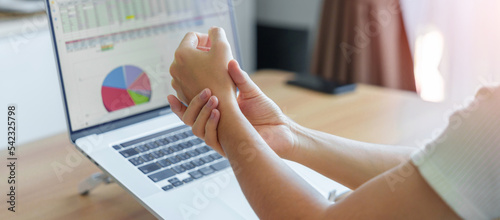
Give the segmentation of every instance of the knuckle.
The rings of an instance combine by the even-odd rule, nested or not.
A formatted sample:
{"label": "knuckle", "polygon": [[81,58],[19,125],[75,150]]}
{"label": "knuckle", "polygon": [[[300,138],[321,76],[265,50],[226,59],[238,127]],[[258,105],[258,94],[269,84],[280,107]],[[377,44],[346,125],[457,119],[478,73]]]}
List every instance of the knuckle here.
{"label": "knuckle", "polygon": [[176,65],[174,60],[174,64],[173,62],[169,69],[169,72],[171,76],[175,77],[177,73],[177,70]]}
{"label": "knuckle", "polygon": [[179,49],[176,50],[174,54],[174,58],[177,63],[182,63],[185,55],[185,50],[179,48]]}
{"label": "knuckle", "polygon": [[178,87],[176,81],[174,80],[172,80],[171,83],[172,88],[177,91],[178,91]]}

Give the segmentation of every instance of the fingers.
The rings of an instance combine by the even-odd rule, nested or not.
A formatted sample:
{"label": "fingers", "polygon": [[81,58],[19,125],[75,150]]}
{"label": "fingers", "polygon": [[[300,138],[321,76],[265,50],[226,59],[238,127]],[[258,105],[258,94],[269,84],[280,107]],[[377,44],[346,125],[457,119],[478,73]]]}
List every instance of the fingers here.
{"label": "fingers", "polygon": [[205,126],[205,143],[210,146],[221,155],[225,156],[225,153],[222,148],[218,140],[217,131],[218,124],[220,119],[220,114],[219,110],[215,109],[212,109],[211,112],[210,116]]}
{"label": "fingers", "polygon": [[191,101],[182,118],[182,120],[186,125],[193,126],[194,123],[201,110],[211,95],[211,90],[209,89],[204,89],[204,90],[194,97]]}
{"label": "fingers", "polygon": [[229,74],[233,81],[240,91],[240,94],[246,95],[246,96],[250,95],[255,95],[259,93],[260,91],[259,87],[252,81],[247,73],[242,70],[241,69],[237,61],[235,60],[231,60],[228,65],[228,68]]}
{"label": "fingers", "polygon": [[210,116],[213,109],[217,108],[218,104],[218,99],[214,96],[213,96],[209,98],[209,99],[199,113],[194,123],[192,128],[193,132],[196,136],[204,139],[205,137],[205,126]]}
{"label": "fingers", "polygon": [[183,39],[180,44],[179,48],[193,48],[193,49],[197,47],[199,42],[198,39],[199,39],[197,34],[194,32],[188,32]]}
{"label": "fingers", "polygon": [[216,109],[219,103],[217,98],[213,96],[208,99],[203,96],[212,94],[209,89],[205,89],[195,97],[187,108],[179,99],[172,95],[167,97],[171,106],[172,111],[188,125],[192,126],[193,134],[200,138],[204,139],[207,145],[210,146],[221,155],[225,156],[217,136],[217,128],[220,118],[220,112]]}
{"label": "fingers", "polygon": [[208,35],[209,34],[205,34],[197,33],[196,34],[198,38],[198,43],[197,48],[204,51],[209,51],[211,46],[211,41]]}
{"label": "fingers", "polygon": [[183,103],[174,96],[173,95],[169,95],[167,98],[170,104],[172,110],[181,120],[187,108]]}
{"label": "fingers", "polygon": [[230,51],[230,47],[224,29],[217,27],[214,27],[210,28],[208,35],[211,42],[211,46],[215,51],[219,50],[223,50]]}

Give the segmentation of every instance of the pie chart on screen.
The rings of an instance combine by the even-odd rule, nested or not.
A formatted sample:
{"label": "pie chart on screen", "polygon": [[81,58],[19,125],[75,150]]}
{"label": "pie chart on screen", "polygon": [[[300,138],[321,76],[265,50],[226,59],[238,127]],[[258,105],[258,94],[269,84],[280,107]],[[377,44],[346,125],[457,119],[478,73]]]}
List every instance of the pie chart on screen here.
{"label": "pie chart on screen", "polygon": [[150,81],[148,75],[141,69],[132,65],[125,65],[116,68],[109,73],[104,80],[101,91],[102,99],[104,106],[108,112],[112,112],[118,110],[138,105],[150,102],[152,93]]}

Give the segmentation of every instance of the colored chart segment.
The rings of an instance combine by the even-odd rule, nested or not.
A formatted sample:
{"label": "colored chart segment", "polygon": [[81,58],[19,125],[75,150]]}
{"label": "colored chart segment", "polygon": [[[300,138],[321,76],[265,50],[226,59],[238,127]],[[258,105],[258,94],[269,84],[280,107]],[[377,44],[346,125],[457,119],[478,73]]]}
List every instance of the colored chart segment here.
{"label": "colored chart segment", "polygon": [[135,66],[129,65],[124,65],[116,68],[109,73],[104,80],[101,90],[103,104],[107,111],[110,112],[150,102],[152,93],[150,81],[148,75],[141,69]]}

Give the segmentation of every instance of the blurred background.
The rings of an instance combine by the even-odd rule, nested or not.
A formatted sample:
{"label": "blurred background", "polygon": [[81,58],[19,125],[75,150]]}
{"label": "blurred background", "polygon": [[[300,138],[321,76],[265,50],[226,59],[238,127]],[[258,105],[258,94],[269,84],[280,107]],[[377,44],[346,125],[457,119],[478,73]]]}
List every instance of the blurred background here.
{"label": "blurred background", "polygon": [[[500,81],[500,1],[494,0],[399,0],[233,0],[237,16],[243,66],[248,72],[253,73],[261,69],[279,69],[301,74],[317,75],[326,80],[344,83],[364,83],[415,92],[425,101],[445,103],[452,106],[470,98],[479,86],[491,84]],[[21,122],[19,144],[30,142],[67,131],[52,47],[42,0],[0,0],[0,59],[2,96],[0,103],[7,104],[15,103],[21,107],[18,111]],[[0,126],[0,133],[5,133],[5,126]],[[7,147],[1,143],[0,149]]]}

